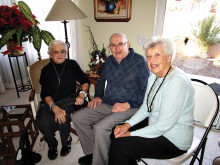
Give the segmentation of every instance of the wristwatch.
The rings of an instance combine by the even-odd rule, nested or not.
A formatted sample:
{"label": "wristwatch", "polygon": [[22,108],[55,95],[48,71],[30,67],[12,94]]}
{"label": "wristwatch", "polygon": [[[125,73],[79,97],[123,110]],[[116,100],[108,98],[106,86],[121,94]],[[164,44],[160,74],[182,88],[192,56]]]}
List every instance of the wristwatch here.
{"label": "wristwatch", "polygon": [[50,106],[50,110],[53,110],[53,107],[57,105],[54,104],[51,104]]}
{"label": "wristwatch", "polygon": [[87,93],[84,91],[80,91],[79,94],[83,93],[85,96],[86,97],[87,97]]}

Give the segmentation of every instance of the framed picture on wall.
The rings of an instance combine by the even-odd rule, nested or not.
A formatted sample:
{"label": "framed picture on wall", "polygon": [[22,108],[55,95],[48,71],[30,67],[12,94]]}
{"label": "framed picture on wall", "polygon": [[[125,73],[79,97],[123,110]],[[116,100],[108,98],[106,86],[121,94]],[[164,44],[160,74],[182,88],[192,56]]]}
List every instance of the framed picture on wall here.
{"label": "framed picture on wall", "polygon": [[128,22],[131,18],[131,0],[94,0],[94,16],[96,21],[99,22]]}

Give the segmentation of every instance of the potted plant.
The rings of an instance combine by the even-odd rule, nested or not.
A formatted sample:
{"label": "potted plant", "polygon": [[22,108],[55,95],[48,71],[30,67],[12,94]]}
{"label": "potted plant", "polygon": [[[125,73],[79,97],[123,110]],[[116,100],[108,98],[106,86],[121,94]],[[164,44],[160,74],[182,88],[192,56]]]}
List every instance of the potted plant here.
{"label": "potted plant", "polygon": [[220,43],[220,21],[218,20],[216,20],[216,16],[214,15],[210,16],[207,16],[209,17],[203,19],[196,24],[192,26],[192,33],[194,37],[192,40],[198,45],[200,49],[202,54],[206,54],[209,48],[212,46]]}
{"label": "potted plant", "polygon": [[90,69],[90,71],[94,73],[96,75],[100,76],[104,65],[105,64],[105,60],[107,59],[106,49],[103,43],[103,46],[101,52],[98,48],[98,45],[96,43],[92,32],[89,26],[86,26],[88,29],[90,37],[89,39],[90,39],[91,46],[92,46],[90,50],[89,49],[90,61],[88,65]]}
{"label": "potted plant", "polygon": [[[47,45],[54,39],[53,35],[49,32],[45,30],[41,30],[38,26],[39,22],[37,21],[35,16],[32,14],[31,10],[26,3],[22,1],[18,1],[18,5],[14,4],[16,5],[11,7],[5,6],[0,6],[0,35],[2,36],[0,39],[0,49],[10,41],[14,41],[18,43],[18,45],[13,47],[15,49],[21,49],[22,42],[28,39],[31,43],[32,42],[34,47],[38,53],[39,59],[41,61],[40,52],[42,42],[42,38]],[[6,54],[11,52],[13,50],[8,50],[7,49]]]}

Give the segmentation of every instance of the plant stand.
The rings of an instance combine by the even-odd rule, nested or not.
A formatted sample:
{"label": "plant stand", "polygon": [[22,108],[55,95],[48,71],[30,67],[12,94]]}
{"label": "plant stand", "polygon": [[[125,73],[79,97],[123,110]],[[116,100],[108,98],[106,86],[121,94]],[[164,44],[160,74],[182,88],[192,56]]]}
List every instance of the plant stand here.
{"label": "plant stand", "polygon": [[[19,55],[8,55],[9,60],[11,69],[12,71],[13,78],[16,90],[18,97],[19,99],[20,97],[19,92],[24,92],[33,88],[32,87],[31,85],[24,85],[23,80],[21,73],[21,71],[20,66],[18,61],[18,57],[22,57],[24,56],[25,58],[26,66],[28,66],[27,57],[26,58],[26,53],[24,52],[23,54]],[[21,85],[19,86],[17,85],[14,72],[11,60],[11,58],[16,58],[18,69],[21,82]]]}

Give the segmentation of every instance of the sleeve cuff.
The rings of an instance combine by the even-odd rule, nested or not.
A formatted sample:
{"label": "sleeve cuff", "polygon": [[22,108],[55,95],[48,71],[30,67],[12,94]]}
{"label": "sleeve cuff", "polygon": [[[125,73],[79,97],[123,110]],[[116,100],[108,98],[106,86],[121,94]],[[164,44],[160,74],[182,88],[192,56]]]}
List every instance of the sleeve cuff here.
{"label": "sleeve cuff", "polygon": [[137,136],[134,132],[133,130],[131,133],[130,131],[130,135],[133,136]]}

